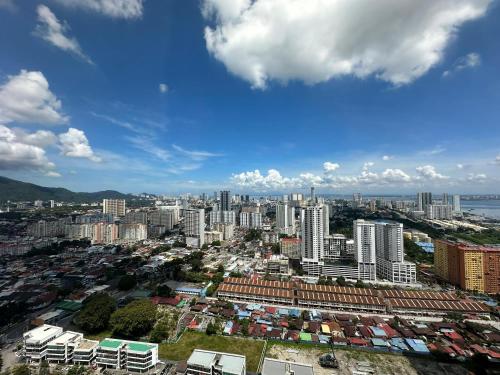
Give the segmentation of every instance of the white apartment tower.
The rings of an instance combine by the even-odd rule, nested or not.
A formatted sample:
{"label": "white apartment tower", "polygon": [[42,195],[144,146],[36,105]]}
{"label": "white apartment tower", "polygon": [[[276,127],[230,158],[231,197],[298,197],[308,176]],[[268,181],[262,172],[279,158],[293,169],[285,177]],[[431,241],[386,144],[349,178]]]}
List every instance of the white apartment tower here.
{"label": "white apartment tower", "polygon": [[124,199],[103,199],[103,213],[106,214],[111,214],[116,217],[121,217],[125,215],[125,210],[126,206],[125,201]]}
{"label": "white apartment tower", "polygon": [[302,246],[302,258],[306,260],[317,262],[323,258],[324,254],[324,230],[323,207],[319,206],[310,206],[302,210],[301,214]]}
{"label": "white apartment tower", "polygon": [[354,253],[358,266],[359,279],[366,280],[376,280],[376,250],[375,227],[374,223],[360,219],[354,221],[353,227],[354,241],[354,247],[355,245]]}
{"label": "white apartment tower", "polygon": [[453,195],[453,212],[457,213],[461,212],[461,199],[460,195]]}
{"label": "white apartment tower", "polygon": [[276,222],[277,228],[280,234],[293,235],[295,232],[295,207],[288,205],[288,202],[283,204],[277,204],[276,209]]}
{"label": "white apartment tower", "polygon": [[186,243],[193,245],[195,247],[202,247],[204,243],[205,217],[205,209],[188,209],[184,211],[184,230],[186,237]]}

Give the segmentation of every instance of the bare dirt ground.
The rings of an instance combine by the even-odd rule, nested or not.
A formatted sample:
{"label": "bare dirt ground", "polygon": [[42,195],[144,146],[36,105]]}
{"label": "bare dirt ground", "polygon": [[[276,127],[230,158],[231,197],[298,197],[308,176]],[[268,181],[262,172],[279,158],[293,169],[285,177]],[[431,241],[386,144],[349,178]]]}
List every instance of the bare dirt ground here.
{"label": "bare dirt ground", "polygon": [[314,368],[314,375],[351,375],[357,371],[377,375],[393,374],[396,375],[439,375],[443,374],[454,375],[466,375],[467,372],[461,365],[440,363],[435,361],[418,358],[387,354],[381,354],[356,350],[348,350],[336,349],[335,354],[339,363],[339,369],[326,369],[321,367],[318,363],[319,356],[327,351],[312,347],[306,348],[300,346],[292,347],[273,345],[268,350],[266,356],[279,359],[301,363],[312,364]]}

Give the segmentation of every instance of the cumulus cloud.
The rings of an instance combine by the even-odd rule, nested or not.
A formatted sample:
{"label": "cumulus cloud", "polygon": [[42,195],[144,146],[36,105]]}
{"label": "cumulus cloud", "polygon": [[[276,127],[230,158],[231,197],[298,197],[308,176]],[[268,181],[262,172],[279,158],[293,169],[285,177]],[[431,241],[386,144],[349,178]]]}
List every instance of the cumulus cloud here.
{"label": "cumulus cloud", "polygon": [[483,173],[476,173],[478,174],[473,173],[469,173],[467,176],[466,180],[470,182],[480,183],[484,183],[487,179],[487,175]]}
{"label": "cumulus cloud", "polygon": [[168,92],[169,88],[167,84],[163,83],[160,83],[159,85],[159,89],[160,93],[164,93]]}
{"label": "cumulus cloud", "polygon": [[431,180],[441,180],[449,178],[437,172],[434,166],[430,165],[426,165],[424,166],[420,166],[416,168],[417,173],[418,173],[420,178]]}
{"label": "cumulus cloud", "polygon": [[47,124],[63,124],[68,122],[69,118],[60,112],[61,108],[61,103],[54,94],[50,91],[49,84],[42,72],[21,70],[20,74],[13,76],[9,76],[7,82],[0,86],[0,122],[7,123],[13,122]]}
{"label": "cumulus cloud", "polygon": [[440,61],[448,43],[465,22],[484,16],[492,0],[427,0],[417,1],[369,0],[349,1],[297,0],[203,0],[202,13],[209,23],[204,32],[207,50],[231,72],[249,82],[255,88],[264,89],[272,79],[284,83],[293,80],[299,80],[311,85],[344,76],[363,78],[372,76],[395,85],[409,84],[423,75]]}
{"label": "cumulus cloud", "polygon": [[134,19],[141,18],[143,14],[143,6],[144,0],[55,0],[60,4],[68,7],[86,10],[86,11],[90,11],[113,18],[130,19]]}
{"label": "cumulus cloud", "polygon": [[323,168],[325,172],[332,172],[340,168],[340,165],[337,163],[333,163],[328,161],[323,163]]}
{"label": "cumulus cloud", "polygon": [[84,132],[81,130],[73,128],[69,128],[67,132],[59,134],[60,149],[62,154],[69,157],[80,158],[85,158],[95,162],[100,162],[103,160],[96,155],[89,144],[89,142]]}
{"label": "cumulus cloud", "polygon": [[299,180],[297,179],[292,179],[284,177],[275,169],[271,169],[267,171],[267,174],[263,175],[257,168],[256,170],[235,174],[231,177],[231,181],[238,186],[261,191],[286,189],[287,188],[297,187]]}
{"label": "cumulus cloud", "polygon": [[34,140],[36,134],[32,134],[16,132],[4,125],[0,125],[0,170],[36,170],[45,173],[54,172],[55,165],[47,159],[45,150],[38,144]]}
{"label": "cumulus cloud", "polygon": [[464,69],[478,67],[481,63],[481,58],[479,54],[475,53],[470,53],[457,59],[450,69],[443,72],[443,77],[447,77],[454,73],[455,73]]}
{"label": "cumulus cloud", "polygon": [[58,48],[64,51],[69,52],[77,56],[87,63],[93,64],[92,60],[85,54],[76,39],[67,35],[69,28],[68,23],[59,21],[53,12],[45,5],[40,5],[37,7],[38,19],[39,22],[36,27],[34,34]]}
{"label": "cumulus cloud", "polygon": [[388,161],[393,159],[395,157],[388,155],[384,155],[382,158],[383,161]]}

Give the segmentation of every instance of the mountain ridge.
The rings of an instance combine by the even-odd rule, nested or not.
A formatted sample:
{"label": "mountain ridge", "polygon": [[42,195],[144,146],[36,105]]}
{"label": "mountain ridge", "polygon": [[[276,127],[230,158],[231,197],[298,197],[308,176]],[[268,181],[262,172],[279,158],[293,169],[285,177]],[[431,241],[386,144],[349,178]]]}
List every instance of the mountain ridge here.
{"label": "mountain ridge", "polygon": [[24,182],[0,176],[0,202],[13,201],[55,200],[60,201],[82,203],[88,203],[102,200],[106,198],[111,199],[132,199],[134,196],[130,194],[126,194],[113,190],[107,190],[95,192],[74,192],[68,189],[59,187],[46,187],[26,182]]}

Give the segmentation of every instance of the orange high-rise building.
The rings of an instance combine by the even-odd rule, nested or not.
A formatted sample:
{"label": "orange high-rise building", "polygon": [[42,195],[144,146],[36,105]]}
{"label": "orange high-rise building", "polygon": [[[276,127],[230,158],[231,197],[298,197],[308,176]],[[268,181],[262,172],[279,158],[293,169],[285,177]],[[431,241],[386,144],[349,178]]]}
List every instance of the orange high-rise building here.
{"label": "orange high-rise building", "polygon": [[436,240],[435,244],[434,263],[435,273],[452,284],[459,286],[463,289],[491,294],[500,293],[500,248],[492,247],[469,245],[442,240]]}

